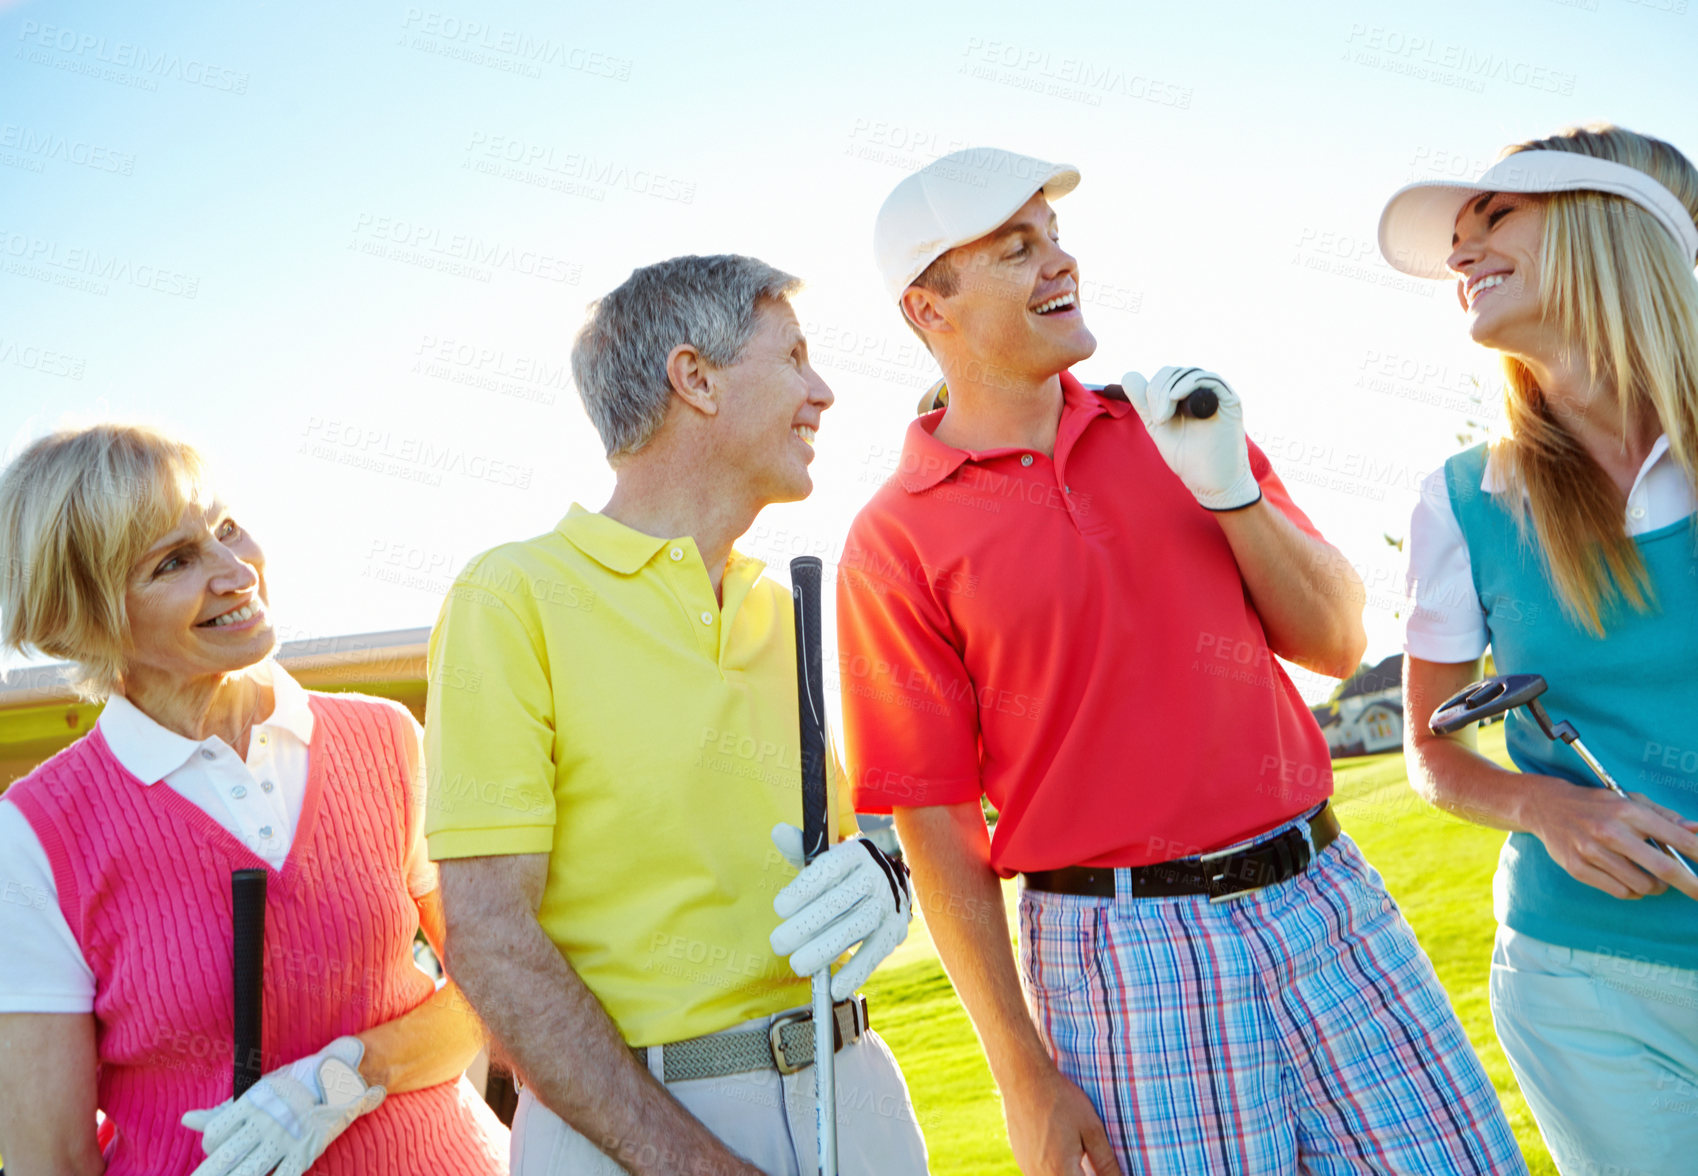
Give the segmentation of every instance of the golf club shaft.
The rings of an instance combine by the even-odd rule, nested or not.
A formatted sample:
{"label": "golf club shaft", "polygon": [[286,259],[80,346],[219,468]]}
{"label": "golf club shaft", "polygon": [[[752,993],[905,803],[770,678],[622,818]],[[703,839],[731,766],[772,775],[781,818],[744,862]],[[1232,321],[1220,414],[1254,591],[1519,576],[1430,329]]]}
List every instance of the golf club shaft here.
{"label": "golf club shaft", "polygon": [[[790,565],[795,623],[800,748],[803,792],[803,835],[804,861],[810,861],[829,847],[830,836],[826,770],[821,619],[822,560],[804,555],[793,559]],[[816,1122],[819,1176],[837,1176],[835,1073],[835,1039],[829,962],[811,977],[815,1040]]]}
{"label": "golf club shaft", "polygon": [[[1632,800],[1625,790],[1620,787],[1600,761],[1594,756],[1576,736],[1566,739],[1569,744],[1606,787],[1622,798]],[[1650,843],[1679,863],[1688,875],[1698,878],[1698,873],[1690,862],[1676,850],[1655,838],[1646,838]]]}
{"label": "golf club shaft", "polygon": [[814,1033],[814,1050],[816,1081],[816,1127],[818,1134],[818,1165],[820,1176],[837,1176],[837,1161],[835,1071],[835,1020],[830,985],[831,978],[829,964],[813,975],[811,980]]}

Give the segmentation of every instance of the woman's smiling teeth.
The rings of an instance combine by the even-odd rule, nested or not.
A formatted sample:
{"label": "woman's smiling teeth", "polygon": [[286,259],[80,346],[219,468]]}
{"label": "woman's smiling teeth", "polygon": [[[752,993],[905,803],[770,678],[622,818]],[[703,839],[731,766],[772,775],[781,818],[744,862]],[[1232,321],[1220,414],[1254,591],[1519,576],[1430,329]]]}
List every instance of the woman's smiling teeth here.
{"label": "woman's smiling teeth", "polygon": [[201,623],[198,627],[223,627],[243,622],[253,617],[259,610],[257,603],[252,602],[230,612]]}
{"label": "woman's smiling teeth", "polygon": [[1468,302],[1471,307],[1481,294],[1487,290],[1495,288],[1503,284],[1508,275],[1497,273],[1479,279],[1468,288]]}
{"label": "woman's smiling teeth", "polygon": [[802,425],[793,426],[792,431],[805,442],[811,446],[815,444],[816,431],[814,428]]}
{"label": "woman's smiling teeth", "polygon": [[1042,315],[1051,313],[1058,310],[1069,309],[1076,305],[1075,295],[1069,292],[1041,304],[1035,308],[1035,313]]}

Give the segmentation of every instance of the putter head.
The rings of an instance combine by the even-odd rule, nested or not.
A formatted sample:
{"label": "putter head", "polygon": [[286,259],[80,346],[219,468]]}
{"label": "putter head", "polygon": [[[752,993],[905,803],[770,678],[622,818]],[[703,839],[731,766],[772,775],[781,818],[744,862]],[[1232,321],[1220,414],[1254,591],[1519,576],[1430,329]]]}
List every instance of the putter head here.
{"label": "putter head", "polygon": [[1534,674],[1516,674],[1488,678],[1470,685],[1449,699],[1433,712],[1429,725],[1434,734],[1453,733],[1469,725],[1529,703],[1547,690],[1547,685],[1542,676]]}

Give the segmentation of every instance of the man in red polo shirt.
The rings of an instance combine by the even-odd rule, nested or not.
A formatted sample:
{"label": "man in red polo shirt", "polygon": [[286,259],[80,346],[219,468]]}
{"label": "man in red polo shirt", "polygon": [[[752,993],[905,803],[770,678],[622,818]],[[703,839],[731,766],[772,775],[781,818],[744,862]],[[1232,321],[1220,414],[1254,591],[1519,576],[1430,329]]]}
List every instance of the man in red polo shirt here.
{"label": "man in red polo shirt", "polygon": [[[1305,517],[1243,429],[1241,402],[1225,380],[1192,367],[1124,377],[1120,396],[1085,388],[1067,370],[1096,350],[1078,303],[1078,264],[1061,248],[1051,203],[1079,183],[1077,170],[993,149],[948,155],[900,183],[879,212],[874,247],[890,295],[941,364],[948,404],[910,424],[899,465],[853,523],[837,582],[843,699],[858,809],[895,812],[931,935],[982,1041],[1004,1099],[1011,1145],[1025,1174],[1045,1173],[1505,1173],[1525,1170],[1492,1088],[1409,927],[1327,807],[1332,775],[1325,741],[1274,654],[1335,677],[1353,670],[1364,648],[1361,580]],[[1022,875],[1018,972],[1003,918],[999,878]],[[1200,387],[1215,392],[1219,411],[1201,420],[1176,411]],[[1000,813],[993,838],[982,817],[981,796]]]}

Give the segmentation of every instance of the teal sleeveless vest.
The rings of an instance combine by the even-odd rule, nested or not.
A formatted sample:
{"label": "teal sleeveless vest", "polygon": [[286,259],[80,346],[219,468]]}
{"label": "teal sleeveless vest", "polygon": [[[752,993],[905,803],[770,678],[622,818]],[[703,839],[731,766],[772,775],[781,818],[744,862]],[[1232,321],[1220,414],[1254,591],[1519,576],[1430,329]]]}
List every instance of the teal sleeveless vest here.
{"label": "teal sleeveless vest", "polygon": [[[1635,537],[1655,591],[1654,611],[1642,614],[1621,603],[1604,614],[1605,639],[1594,638],[1565,615],[1530,529],[1524,542],[1507,507],[1480,488],[1488,452],[1483,444],[1447,460],[1445,473],[1449,497],[1465,539],[1498,673],[1541,673],[1550,687],[1541,700],[1554,721],[1569,720],[1582,741],[1627,792],[1637,792],[1690,818],[1698,819],[1698,558],[1692,517]],[[1513,833],[1504,845],[1494,883],[1494,910],[1500,924],[1557,945],[1698,969],[1698,902],[1674,891],[1636,900],[1620,900],[1572,878],[1530,833]],[[1506,719],[1507,750],[1518,769],[1600,787],[1596,778],[1568,745],[1548,740],[1523,707]]]}

